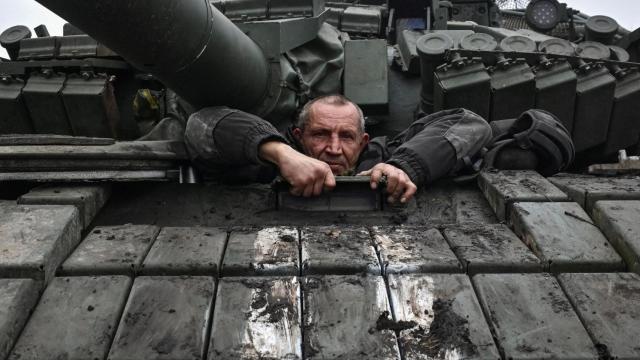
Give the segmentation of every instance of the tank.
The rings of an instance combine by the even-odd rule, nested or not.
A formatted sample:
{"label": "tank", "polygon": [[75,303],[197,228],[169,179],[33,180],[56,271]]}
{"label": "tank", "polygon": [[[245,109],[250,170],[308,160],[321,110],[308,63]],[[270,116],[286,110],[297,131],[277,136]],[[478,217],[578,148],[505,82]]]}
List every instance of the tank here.
{"label": "tank", "polygon": [[[37,0],[68,22],[62,36],[16,24],[0,35],[10,58],[0,61],[0,310],[0,359],[391,359],[640,358],[640,224],[640,157],[638,31],[626,30],[605,14],[588,16],[555,0],[516,1],[515,10],[493,0],[149,0],[127,1]],[[308,200],[290,195],[288,184],[279,179],[270,184],[232,184],[199,171],[190,163],[182,136],[189,115],[208,106],[229,106],[263,117],[284,131],[309,98],[341,92],[364,109],[368,134],[393,137],[425,114],[465,106],[491,122],[513,117],[534,106],[551,112],[568,128],[579,151],[573,168],[548,178],[530,170],[484,170],[471,179],[444,179],[424,187],[404,207],[387,203],[384,190],[370,190],[368,176],[338,176],[336,190]]]}

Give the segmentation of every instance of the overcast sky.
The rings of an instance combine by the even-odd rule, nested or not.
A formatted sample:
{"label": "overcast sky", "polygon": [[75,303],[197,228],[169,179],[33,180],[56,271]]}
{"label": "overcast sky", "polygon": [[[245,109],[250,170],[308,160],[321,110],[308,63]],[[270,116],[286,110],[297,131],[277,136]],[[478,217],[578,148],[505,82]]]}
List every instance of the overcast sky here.
{"label": "overcast sky", "polygon": [[[52,35],[61,35],[64,21],[37,3],[33,0],[0,0],[0,32],[11,26],[18,25],[25,25],[32,29],[36,26],[43,24],[47,25]],[[612,17],[617,20],[620,24],[630,30],[640,27],[640,1],[636,0],[611,0],[607,1],[597,0],[564,0],[570,6],[583,12],[590,15],[607,15]],[[6,57],[6,52],[0,47],[0,56]]]}

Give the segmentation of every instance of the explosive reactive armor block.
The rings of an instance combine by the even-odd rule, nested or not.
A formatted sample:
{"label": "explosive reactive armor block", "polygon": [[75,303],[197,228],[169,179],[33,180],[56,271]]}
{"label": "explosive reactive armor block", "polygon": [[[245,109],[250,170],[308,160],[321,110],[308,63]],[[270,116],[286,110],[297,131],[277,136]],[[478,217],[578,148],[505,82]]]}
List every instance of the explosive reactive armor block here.
{"label": "explosive reactive armor block", "polygon": [[550,61],[541,64],[534,69],[536,77],[536,85],[535,108],[546,110],[555,115],[571,134],[573,127],[577,80],[577,76],[568,62],[564,61]]}
{"label": "explosive reactive armor block", "polygon": [[69,76],[65,87],[62,91],[62,98],[68,115],[68,119],[75,136],[98,137],[117,137],[118,123],[120,119],[117,103],[115,98],[114,89],[111,82],[106,76],[93,74],[87,72],[80,76]]}
{"label": "explosive reactive armor block", "polygon": [[523,112],[534,107],[536,85],[535,82],[535,77],[530,67],[522,59],[511,60],[501,59],[497,66],[490,69],[491,77],[491,111],[490,120],[500,120],[518,117]]}
{"label": "explosive reactive armor block", "polygon": [[25,85],[23,80],[7,77],[0,82],[0,114],[4,114],[0,119],[0,134],[11,134],[30,133],[34,130],[23,100],[22,91]]}
{"label": "explosive reactive armor block", "polygon": [[32,74],[23,90],[24,99],[32,120],[34,128],[37,133],[67,135],[72,135],[72,130],[68,122],[65,108],[62,99],[61,94],[66,82],[66,75],[53,73],[36,73]]}
{"label": "explosive reactive armor block", "polygon": [[613,105],[607,138],[604,148],[604,154],[615,154],[617,151],[637,144],[640,134],[640,121],[636,118],[640,112],[640,74],[636,71],[621,73],[616,82]]}
{"label": "explosive reactive armor block", "polygon": [[582,65],[578,72],[578,81],[577,86],[575,116],[572,136],[577,152],[585,150],[601,144],[606,141],[615,89],[615,79],[606,68],[596,65]]}
{"label": "explosive reactive armor block", "polygon": [[478,59],[464,59],[451,64],[444,65],[438,68],[435,74],[434,105],[434,111],[460,107],[464,107],[486,119],[489,118],[490,111],[491,79],[487,72],[483,63]]}

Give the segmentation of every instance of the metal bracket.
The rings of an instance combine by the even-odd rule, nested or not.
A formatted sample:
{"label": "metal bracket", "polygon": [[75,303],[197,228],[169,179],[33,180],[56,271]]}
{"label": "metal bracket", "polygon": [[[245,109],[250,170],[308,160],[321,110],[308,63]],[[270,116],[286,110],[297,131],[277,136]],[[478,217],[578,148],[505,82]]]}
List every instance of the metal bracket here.
{"label": "metal bracket", "polygon": [[383,201],[382,190],[372,190],[370,186],[370,177],[366,176],[336,176],[336,187],[330,192],[326,192],[317,197],[306,198],[290,195],[290,185],[282,179],[277,179],[272,186],[276,194],[276,210],[290,210],[315,212],[328,211],[379,211],[383,210]]}

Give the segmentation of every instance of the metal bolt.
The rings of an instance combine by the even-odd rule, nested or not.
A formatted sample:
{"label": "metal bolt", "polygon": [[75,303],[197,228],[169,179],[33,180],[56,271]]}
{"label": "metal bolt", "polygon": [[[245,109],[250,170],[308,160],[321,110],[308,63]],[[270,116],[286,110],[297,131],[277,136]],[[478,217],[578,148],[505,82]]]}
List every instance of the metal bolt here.
{"label": "metal bolt", "polygon": [[541,55],[539,61],[540,59],[540,64],[542,68],[547,69],[547,70],[551,68],[553,64],[553,62],[546,57],[547,56]]}

